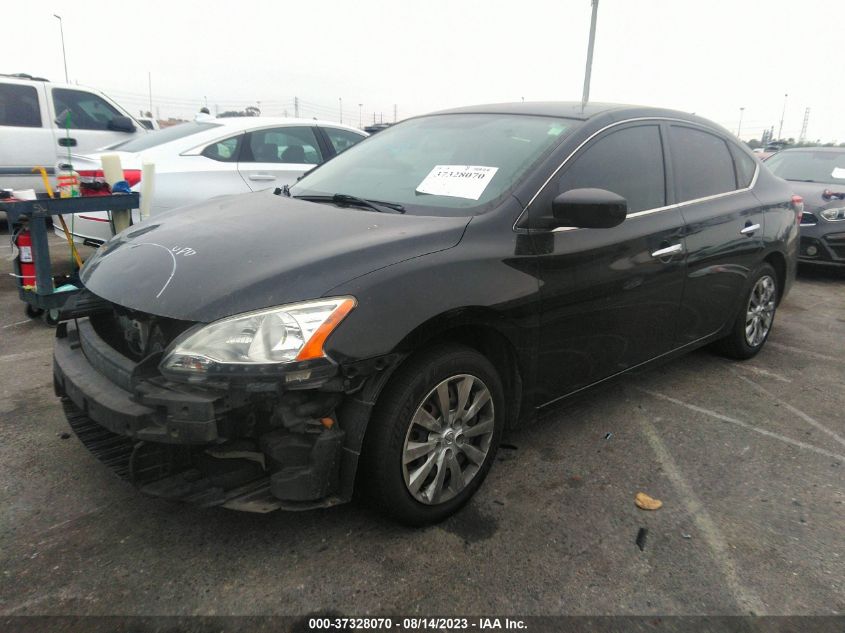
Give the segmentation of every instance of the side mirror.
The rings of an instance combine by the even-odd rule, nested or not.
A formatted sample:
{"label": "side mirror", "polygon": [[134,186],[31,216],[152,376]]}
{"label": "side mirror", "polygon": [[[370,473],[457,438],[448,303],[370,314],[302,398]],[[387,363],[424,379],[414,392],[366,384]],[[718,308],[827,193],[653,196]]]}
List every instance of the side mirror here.
{"label": "side mirror", "polygon": [[592,228],[611,228],[619,225],[625,220],[627,212],[627,204],[624,198],[612,192],[602,189],[583,188],[570,190],[558,195],[553,201],[552,205],[553,209],[554,224],[561,227]]}
{"label": "side mirror", "polygon": [[129,117],[121,116],[116,116],[109,121],[108,126],[108,130],[131,133],[136,131],[136,127],[133,121]]}

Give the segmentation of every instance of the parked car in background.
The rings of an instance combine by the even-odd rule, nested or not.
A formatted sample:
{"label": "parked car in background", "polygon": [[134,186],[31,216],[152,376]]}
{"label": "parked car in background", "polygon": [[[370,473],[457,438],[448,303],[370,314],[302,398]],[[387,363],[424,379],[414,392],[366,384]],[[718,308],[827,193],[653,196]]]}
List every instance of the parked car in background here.
{"label": "parked car in background", "polygon": [[[102,180],[101,154],[119,154],[126,180],[134,190],[140,190],[141,168],[147,162],[155,163],[155,181],[151,213],[156,214],[220,195],[249,192],[292,184],[305,172],[366,138],[367,134],[357,129],[334,123],[305,119],[258,117],[213,118],[209,117],[166,128],[93,154],[72,157],[73,164],[86,187]],[[103,212],[78,214],[74,217],[71,230],[76,237],[96,245],[110,237],[108,215]]]}
{"label": "parked car in background", "polygon": [[803,198],[804,207],[800,228],[801,239],[799,257],[800,261],[824,264],[845,265],[845,148],[808,147],[782,150],[767,159],[764,164],[776,175],[789,181],[795,193]]}
{"label": "parked car in background", "polygon": [[285,191],[229,196],[194,205],[123,231],[99,249],[80,271],[85,290],[68,301],[54,347],[54,384],[72,427],[89,449],[150,495],[250,511],[323,507],[350,500],[355,487],[381,510],[411,525],[443,520],[470,499],[491,468],[503,430],[562,399],[634,369],[716,342],[731,358],[748,359],[762,350],[795,274],[799,223],[789,184],[771,174],[730,132],[698,117],[670,110],[582,103],[515,103],[456,109],[399,122],[316,169]]}
{"label": "parked car in background", "polygon": [[161,129],[159,123],[155,118],[147,117],[139,117],[138,120],[146,129],[151,130],[157,130]]}
{"label": "parked car in background", "polygon": [[25,189],[32,188],[39,192],[45,191],[40,174],[31,172],[34,166],[43,166],[51,176],[59,163],[67,161],[68,152],[88,153],[103,147],[145,135],[147,130],[123,108],[104,94],[92,89],[70,84],[55,83],[28,75],[0,75],[0,188]]}

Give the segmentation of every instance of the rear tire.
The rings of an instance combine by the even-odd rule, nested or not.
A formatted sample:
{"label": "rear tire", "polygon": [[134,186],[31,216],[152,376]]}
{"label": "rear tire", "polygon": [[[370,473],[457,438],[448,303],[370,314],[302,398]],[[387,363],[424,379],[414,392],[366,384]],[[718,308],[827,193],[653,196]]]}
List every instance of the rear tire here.
{"label": "rear tire", "polygon": [[745,360],[754,357],[763,347],[772,329],[780,291],[777,273],[769,263],[763,263],[749,278],[749,283],[745,290],[743,304],[733,324],[729,335],[717,342],[718,351],[728,357],[739,360]]}
{"label": "rear tire", "polygon": [[498,373],[488,359],[473,349],[462,345],[440,345],[409,359],[391,379],[377,401],[368,427],[362,458],[362,476],[358,481],[359,492],[373,501],[378,510],[408,525],[418,526],[439,522],[454,513],[469,500],[485,478],[495,457],[504,424],[505,409],[504,392]]}

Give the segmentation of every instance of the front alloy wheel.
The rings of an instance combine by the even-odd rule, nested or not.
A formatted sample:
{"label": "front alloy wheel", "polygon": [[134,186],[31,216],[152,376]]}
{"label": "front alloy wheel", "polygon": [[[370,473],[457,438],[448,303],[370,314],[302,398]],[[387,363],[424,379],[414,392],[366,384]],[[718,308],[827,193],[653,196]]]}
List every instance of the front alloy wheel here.
{"label": "front alloy wheel", "polygon": [[483,481],[494,459],[504,423],[504,391],[498,373],[487,358],[474,349],[456,343],[439,345],[409,358],[397,371],[378,398],[366,434],[361,458],[362,464],[356,484],[357,491],[371,498],[378,509],[409,525],[424,525],[443,520],[466,503]]}
{"label": "front alloy wheel", "polygon": [[417,501],[431,505],[448,501],[459,493],[473,480],[486,460],[492,440],[495,423],[495,410],[489,389],[480,378],[467,374],[460,374],[444,380],[428,393],[415,412],[406,435],[403,450],[403,477],[408,490]]}

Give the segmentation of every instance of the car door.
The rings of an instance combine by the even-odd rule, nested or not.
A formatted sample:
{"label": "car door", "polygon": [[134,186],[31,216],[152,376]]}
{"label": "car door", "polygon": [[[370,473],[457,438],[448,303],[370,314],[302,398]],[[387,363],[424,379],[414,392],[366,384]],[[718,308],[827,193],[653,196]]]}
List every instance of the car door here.
{"label": "car door", "polygon": [[757,167],[743,162],[738,149],[731,153],[730,142],[716,133],[691,125],[676,123],[667,126],[677,201],[686,224],[687,271],[679,321],[678,345],[687,344],[715,333],[736,315],[737,302],[744,289],[747,277],[759,260],[763,248],[764,222],[762,207],[750,189]]}
{"label": "car door", "polygon": [[[90,153],[111,145],[134,138],[138,134],[146,131],[137,129],[133,132],[112,130],[110,126],[115,117],[126,117],[125,113],[120,111],[102,97],[86,90],[56,87],[50,89],[54,113],[54,120],[51,124],[56,132],[57,139],[63,139],[67,134],[74,140],[73,153],[82,154]],[[67,151],[63,148],[56,148],[60,162]]]}
{"label": "car door", "polygon": [[55,160],[55,141],[50,125],[47,121],[47,110],[43,103],[43,87],[14,82],[0,82],[0,188],[23,189],[34,188],[38,191],[44,191],[41,174],[32,172],[33,167],[42,166],[52,174]]}
{"label": "car door", "polygon": [[309,126],[285,126],[249,131],[237,167],[249,187],[254,191],[296,183],[298,177],[324,160],[324,155],[320,148],[314,128]]}
{"label": "car door", "polygon": [[245,193],[252,191],[238,171],[238,160],[245,143],[245,134],[241,132],[209,142],[199,151],[194,150],[177,155],[158,159],[158,163],[161,167],[157,169],[153,199],[153,212],[157,213],[218,196]]}
{"label": "car door", "polygon": [[538,371],[541,394],[547,402],[667,352],[672,348],[684,278],[683,218],[677,208],[667,207],[667,173],[663,150],[664,140],[660,124],[648,122],[614,127],[591,140],[564,167],[560,175],[551,180],[529,208],[529,218],[550,215],[553,197],[572,189],[597,188],[608,190],[626,198],[629,213],[622,225],[609,229],[562,229],[532,232],[541,282]]}

